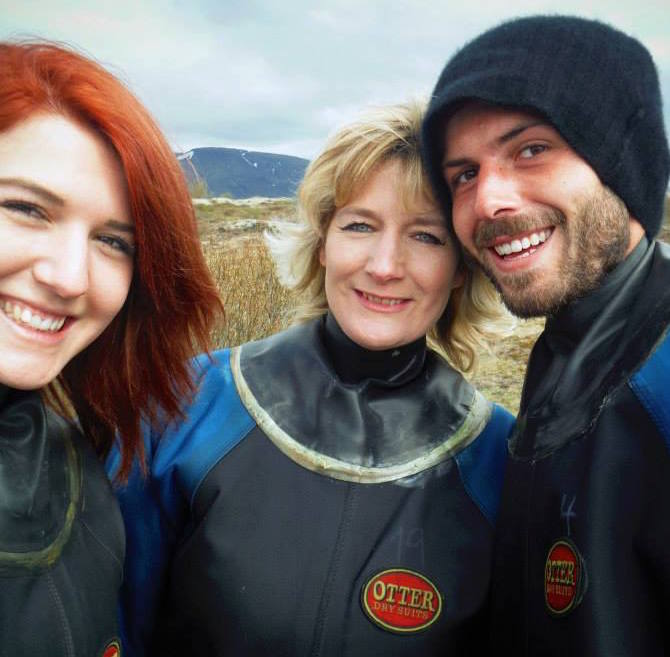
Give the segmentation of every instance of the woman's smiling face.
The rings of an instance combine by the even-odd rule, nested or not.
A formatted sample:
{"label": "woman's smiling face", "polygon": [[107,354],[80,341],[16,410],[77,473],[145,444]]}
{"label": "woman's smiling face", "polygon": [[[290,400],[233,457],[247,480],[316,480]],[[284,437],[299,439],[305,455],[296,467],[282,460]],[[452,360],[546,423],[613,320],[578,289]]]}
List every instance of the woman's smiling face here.
{"label": "woman's smiling face", "polygon": [[345,333],[360,346],[373,350],[389,349],[409,343],[426,334],[444,312],[452,289],[462,283],[462,277],[458,269],[459,256],[449,236],[443,217],[435,206],[423,201],[404,209],[400,191],[404,180],[400,161],[390,160],[377,168],[357,194],[335,212],[325,236],[325,243],[320,252],[320,261],[325,270],[325,290],[329,308]]}
{"label": "woman's smiling face", "polygon": [[88,346],[111,322],[125,302],[133,275],[134,228],[123,171],[113,150],[93,131],[58,114],[37,113],[0,134],[0,311],[0,383],[20,389],[37,389],[51,382],[72,358]]}

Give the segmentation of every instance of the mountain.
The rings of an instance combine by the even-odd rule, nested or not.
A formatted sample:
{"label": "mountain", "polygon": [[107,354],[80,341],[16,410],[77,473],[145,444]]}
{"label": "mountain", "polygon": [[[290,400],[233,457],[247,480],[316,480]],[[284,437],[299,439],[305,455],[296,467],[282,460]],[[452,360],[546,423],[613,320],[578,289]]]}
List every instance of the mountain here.
{"label": "mountain", "polygon": [[178,153],[177,157],[189,183],[204,180],[211,196],[228,195],[233,198],[246,198],[254,196],[273,197],[293,197],[310,160],[292,156],[228,148],[208,147],[193,149],[185,153]]}

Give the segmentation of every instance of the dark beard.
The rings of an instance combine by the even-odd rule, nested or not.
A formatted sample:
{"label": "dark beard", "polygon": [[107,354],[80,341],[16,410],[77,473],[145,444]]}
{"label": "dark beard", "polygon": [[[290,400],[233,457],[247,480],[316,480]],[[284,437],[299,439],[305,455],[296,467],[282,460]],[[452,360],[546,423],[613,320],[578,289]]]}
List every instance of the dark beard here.
{"label": "dark beard", "polygon": [[622,201],[607,188],[603,187],[603,191],[588,198],[576,216],[568,221],[563,213],[555,209],[503,218],[496,221],[482,223],[475,236],[475,243],[480,249],[485,248],[499,235],[512,235],[553,225],[555,231],[564,231],[566,236],[564,248],[555,274],[543,284],[541,274],[536,271],[527,271],[496,276],[493,269],[484,262],[477,260],[470,254],[466,254],[467,261],[479,265],[499,291],[506,306],[516,316],[524,318],[556,314],[563,307],[598,287],[605,275],[624,259],[629,242],[629,213]]}

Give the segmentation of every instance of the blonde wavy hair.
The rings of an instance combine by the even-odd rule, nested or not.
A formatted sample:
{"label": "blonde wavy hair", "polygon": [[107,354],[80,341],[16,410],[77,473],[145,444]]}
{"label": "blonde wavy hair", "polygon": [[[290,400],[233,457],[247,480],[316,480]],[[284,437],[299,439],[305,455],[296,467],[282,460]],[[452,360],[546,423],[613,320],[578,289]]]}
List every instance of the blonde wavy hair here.
{"label": "blonde wavy hair", "polygon": [[[325,271],[318,258],[331,220],[337,209],[347,204],[364,185],[376,168],[389,161],[400,162],[402,179],[400,192],[403,205],[409,209],[422,200],[437,206],[430,184],[422,163],[420,147],[421,126],[426,104],[416,100],[407,103],[377,108],[368,112],[358,120],[344,127],[329,139],[323,151],[308,167],[298,191],[297,223],[284,223],[265,236],[281,283],[298,294],[301,303],[292,311],[293,323],[304,322],[324,314],[328,309],[325,287]],[[493,286],[480,270],[472,270],[460,263],[466,278],[462,286],[452,290],[446,309],[427,335],[429,346],[448,359],[453,366],[466,374],[476,368],[478,352],[482,349],[489,350],[489,341],[510,331],[513,321],[511,316],[505,311]]]}

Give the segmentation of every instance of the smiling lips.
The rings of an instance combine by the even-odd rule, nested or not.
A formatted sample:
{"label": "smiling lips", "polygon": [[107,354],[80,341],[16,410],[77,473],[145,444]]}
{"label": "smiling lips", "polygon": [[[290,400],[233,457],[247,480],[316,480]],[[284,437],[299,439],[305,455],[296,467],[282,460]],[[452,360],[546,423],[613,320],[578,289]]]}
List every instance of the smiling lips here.
{"label": "smiling lips", "polygon": [[358,291],[358,293],[363,299],[367,301],[371,304],[392,307],[407,303],[408,299],[404,298],[384,297],[377,296],[363,291]]}
{"label": "smiling lips", "polygon": [[55,316],[33,310],[18,303],[5,300],[2,304],[2,308],[6,316],[17,323],[31,328],[38,331],[53,333],[60,331],[68,317],[62,316]]}
{"label": "smiling lips", "polygon": [[554,229],[545,229],[540,231],[532,233],[521,238],[517,238],[509,241],[496,244],[492,247],[499,256],[504,257],[509,255],[520,256],[529,255],[534,252],[536,247],[543,243],[549,238]]}

